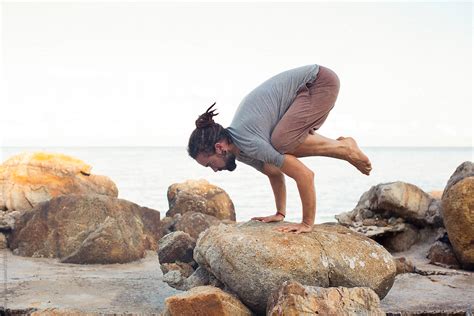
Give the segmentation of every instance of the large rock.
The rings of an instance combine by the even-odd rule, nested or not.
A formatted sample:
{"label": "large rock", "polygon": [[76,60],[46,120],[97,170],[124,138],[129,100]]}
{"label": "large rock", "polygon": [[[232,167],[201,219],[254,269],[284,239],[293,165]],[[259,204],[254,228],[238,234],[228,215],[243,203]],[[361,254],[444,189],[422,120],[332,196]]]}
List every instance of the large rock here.
{"label": "large rock", "polygon": [[0,232],[0,249],[4,249],[8,247],[7,239],[6,238],[4,234]]}
{"label": "large rock", "polygon": [[133,261],[143,257],[146,249],[157,250],[157,242],[161,236],[159,225],[160,213],[155,210],[139,206],[128,201],[102,195],[64,195],[39,204],[34,209],[24,212],[17,222],[11,236],[9,244],[14,253],[22,256],[39,257],[58,257],[61,262],[86,264],[99,263],[123,263]]}
{"label": "large rock", "polygon": [[215,217],[205,214],[197,212],[190,211],[185,213],[177,219],[174,225],[174,229],[177,231],[182,231],[188,233],[192,237],[196,239],[199,237],[199,234],[207,229],[211,226],[217,225],[221,223],[221,221]]}
{"label": "large rock", "polygon": [[248,316],[252,315],[251,311],[234,296],[221,290],[221,289],[210,286],[200,286],[194,288],[187,292],[182,293],[169,297],[165,301],[165,309],[162,315],[165,316],[180,316],[184,315],[207,316]]}
{"label": "large rock", "polygon": [[176,231],[168,234],[163,237],[159,240],[158,249],[158,255],[160,264],[167,263],[173,263],[178,261],[186,263],[190,263],[193,259],[193,250],[195,246],[196,241],[188,234],[184,232],[180,231]]}
{"label": "large rock", "polygon": [[436,241],[430,248],[427,255],[427,258],[430,259],[430,263],[433,264],[448,268],[459,269],[459,263],[454,253],[450,244],[444,243],[440,241]]}
{"label": "large rock", "polygon": [[311,286],[304,286],[297,282],[291,282],[285,281],[281,287],[270,296],[267,307],[267,316],[285,315],[289,316],[308,315],[381,315],[386,315],[380,307],[380,302],[379,298],[375,292],[369,288],[357,287],[353,288],[337,287],[324,288]]}
{"label": "large rock", "polygon": [[368,287],[374,290],[380,297],[384,297],[392,286],[396,272],[395,262],[390,254],[381,246],[369,238],[338,225],[315,225],[311,233],[297,234],[277,232],[275,228],[286,223],[264,223],[256,221],[250,221],[242,224],[212,226],[199,237],[194,253],[194,259],[238,295],[245,304],[258,312],[264,312],[268,296],[285,281],[293,280],[306,285],[326,287],[333,286],[358,287]]}
{"label": "large rock", "polygon": [[0,231],[9,232],[13,229],[14,229],[16,220],[21,216],[21,211],[0,211]]}
{"label": "large rock", "polygon": [[403,257],[399,257],[397,258],[393,258],[395,259],[397,274],[410,273],[415,273],[415,266],[414,266],[412,261]]}
{"label": "large rock", "polygon": [[455,254],[464,269],[474,270],[474,175],[463,179],[457,182],[448,189],[443,195],[442,202],[444,223]]}
{"label": "large rock", "polygon": [[222,189],[209,183],[207,180],[189,180],[188,181],[171,185],[168,189],[167,195],[169,204],[169,209],[166,215],[171,217],[176,214],[183,214],[190,211],[198,212],[216,217],[221,220],[225,220],[226,219],[234,221],[236,220],[234,206],[228,194]]}
{"label": "large rock", "polygon": [[116,186],[108,177],[91,174],[91,167],[80,160],[66,155],[40,152],[33,153],[25,153],[14,156],[4,162],[0,167],[0,210],[4,209],[13,210],[28,210],[33,208],[39,203],[60,195],[69,194],[97,194],[108,195],[114,197],[118,197],[118,191]]}
{"label": "large rock", "polygon": [[451,187],[463,179],[467,177],[474,177],[474,163],[470,161],[465,161],[457,167],[453,174],[452,174],[445,187],[442,196],[444,196]]}
{"label": "large rock", "polygon": [[407,250],[418,241],[419,237],[419,231],[414,226],[410,224],[406,224],[406,230],[395,234],[388,234],[376,240],[380,243],[387,249],[391,252],[401,252]]}
{"label": "large rock", "polygon": [[177,289],[188,290],[197,286],[209,285],[223,289],[229,289],[211,273],[200,265],[188,278],[184,280],[182,287]]}
{"label": "large rock", "polygon": [[394,182],[390,183],[383,183],[372,187],[362,195],[357,205],[352,211],[336,215],[338,222],[354,231],[361,233],[368,237],[372,238],[393,251],[404,251],[411,247],[417,239],[418,231],[421,228],[437,228],[443,225],[440,200],[432,197],[414,185],[402,182]]}

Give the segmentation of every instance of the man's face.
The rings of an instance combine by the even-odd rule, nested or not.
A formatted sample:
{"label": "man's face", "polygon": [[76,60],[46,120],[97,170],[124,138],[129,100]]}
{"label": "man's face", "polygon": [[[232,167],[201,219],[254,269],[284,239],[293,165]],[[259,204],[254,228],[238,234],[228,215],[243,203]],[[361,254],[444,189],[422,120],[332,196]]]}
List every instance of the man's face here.
{"label": "man's face", "polygon": [[223,151],[221,154],[217,153],[210,155],[203,153],[197,154],[196,161],[203,166],[212,168],[215,172],[225,170],[232,171],[236,169],[235,155],[227,151]]}

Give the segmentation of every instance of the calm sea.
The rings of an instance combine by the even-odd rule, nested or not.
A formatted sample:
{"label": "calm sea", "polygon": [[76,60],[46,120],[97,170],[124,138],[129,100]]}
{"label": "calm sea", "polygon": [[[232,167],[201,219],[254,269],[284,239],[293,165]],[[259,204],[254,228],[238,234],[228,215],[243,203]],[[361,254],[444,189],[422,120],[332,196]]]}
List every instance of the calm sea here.
{"label": "calm sea", "polygon": [[[199,165],[187,155],[185,148],[169,147],[108,147],[26,148],[2,147],[0,151],[0,157],[2,162],[13,155],[26,151],[43,151],[60,153],[74,156],[93,166],[92,173],[109,176],[116,184],[119,190],[119,197],[160,211],[163,217],[168,209],[166,194],[169,185],[189,179],[204,179],[224,189],[230,196],[234,203],[238,221],[245,221],[254,216],[262,216],[274,213],[274,201],[269,181],[264,175],[245,165],[240,163],[234,172],[223,171],[215,173],[209,168],[205,168]],[[316,222],[335,221],[334,214],[352,210],[357,203],[360,196],[372,186],[382,182],[403,181],[414,184],[426,191],[443,190],[447,181],[458,165],[467,160],[473,161],[473,147],[427,147],[423,148],[403,147],[367,147],[362,149],[372,161],[373,169],[371,176],[366,176],[360,173],[347,162],[325,157],[309,157],[301,160],[317,174],[315,180],[317,199],[317,211]],[[292,221],[300,221],[302,215],[299,197],[295,183],[291,178],[287,178],[288,203],[287,208],[287,220]]]}

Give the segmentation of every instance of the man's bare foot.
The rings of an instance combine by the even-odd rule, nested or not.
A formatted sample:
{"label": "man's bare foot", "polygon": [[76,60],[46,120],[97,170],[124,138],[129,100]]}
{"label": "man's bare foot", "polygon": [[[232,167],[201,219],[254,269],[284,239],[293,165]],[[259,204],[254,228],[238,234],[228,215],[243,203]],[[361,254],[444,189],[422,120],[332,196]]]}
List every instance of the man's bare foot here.
{"label": "man's bare foot", "polygon": [[371,163],[368,157],[361,151],[356,142],[352,137],[342,137],[342,136],[336,139],[346,144],[349,149],[348,154],[346,160],[354,166],[361,172],[364,174],[369,175],[372,169]]}
{"label": "man's bare foot", "polygon": [[272,215],[264,217],[254,217],[250,220],[255,220],[268,223],[269,222],[274,222],[283,221],[284,218],[283,215],[279,214],[275,214],[277,215]]}

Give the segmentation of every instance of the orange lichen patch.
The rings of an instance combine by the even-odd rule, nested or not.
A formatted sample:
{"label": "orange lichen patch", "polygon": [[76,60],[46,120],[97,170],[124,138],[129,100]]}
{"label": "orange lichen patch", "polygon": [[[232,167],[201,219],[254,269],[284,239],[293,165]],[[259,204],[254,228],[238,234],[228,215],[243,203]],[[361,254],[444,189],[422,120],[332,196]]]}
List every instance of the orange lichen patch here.
{"label": "orange lichen patch", "polygon": [[19,174],[16,172],[12,172],[10,175],[10,181],[14,183],[22,185],[35,186],[47,186],[49,192],[52,196],[56,196],[62,194],[62,189],[69,187],[72,183],[71,179],[66,178],[57,176],[52,174],[45,173],[38,176],[35,176]]}
{"label": "orange lichen patch", "polygon": [[81,160],[67,155],[57,153],[35,152],[33,153],[22,153],[12,157],[4,162],[2,166],[0,166],[0,172],[5,171],[7,167],[26,166],[35,166],[54,170],[57,169],[64,173],[65,171],[73,173],[81,173],[90,174],[91,169],[92,167]]}

